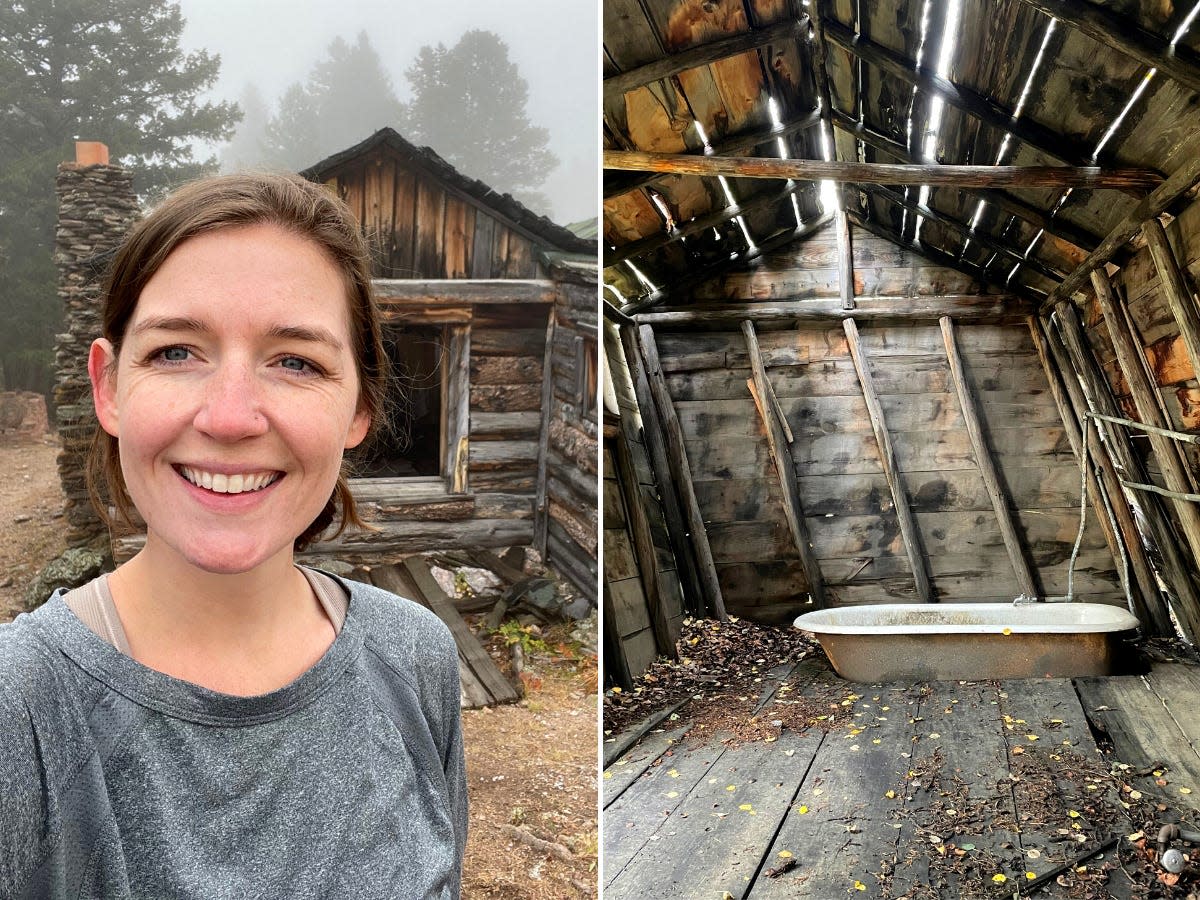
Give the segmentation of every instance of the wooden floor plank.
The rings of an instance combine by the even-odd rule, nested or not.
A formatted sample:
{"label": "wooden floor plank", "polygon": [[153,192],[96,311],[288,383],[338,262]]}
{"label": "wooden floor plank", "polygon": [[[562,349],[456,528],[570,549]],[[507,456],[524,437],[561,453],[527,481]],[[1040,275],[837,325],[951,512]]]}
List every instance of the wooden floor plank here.
{"label": "wooden floor plank", "polygon": [[[1002,875],[1010,879],[1024,870],[1016,833],[1016,815],[1007,762],[1007,746],[1001,730],[997,688],[987,683],[934,682],[925,686],[912,761],[901,841],[901,851],[893,878],[892,896],[904,896],[927,886],[935,896],[985,896],[994,892],[993,876]],[[965,852],[961,857],[955,855],[951,845]]]}
{"label": "wooden floor plank", "polygon": [[904,800],[892,788],[903,781],[908,768],[917,692],[903,687],[853,685],[851,723],[827,734],[766,856],[764,869],[780,866],[787,852],[799,861],[795,870],[775,878],[759,875],[748,896],[753,900],[788,897],[831,898],[853,893],[856,880],[878,897],[880,860],[894,858],[897,836],[892,814]]}
{"label": "wooden floor plank", "polygon": [[670,839],[652,841],[603,889],[606,900],[625,898],[720,898],[725,891],[735,897],[743,897],[757,873],[762,856],[792,800],[799,778],[819,746],[821,733],[814,728],[801,736],[787,731],[776,741],[748,743],[725,751],[712,766],[707,775],[659,827],[656,835]]}
{"label": "wooden floor plank", "polygon": [[[1200,755],[1200,667],[1175,663],[1156,663],[1147,677],[1151,685],[1177,724],[1193,751]],[[1200,792],[1200,785],[1196,785],[1196,789]]]}
{"label": "wooden floor plank", "polygon": [[[1178,698],[1167,687],[1167,674],[1160,683],[1167,696],[1160,696],[1149,678],[1135,675],[1104,678],[1077,679],[1076,686],[1088,717],[1113,741],[1115,757],[1133,768],[1128,780],[1145,793],[1161,795],[1168,803],[1200,811],[1200,762],[1188,739],[1164,703],[1178,702]],[[1158,785],[1152,774],[1136,774],[1155,767],[1164,772],[1165,786]]]}
{"label": "wooden floor plank", "polygon": [[606,809],[615,800],[666,752],[675,752],[682,738],[690,727],[690,721],[679,724],[671,723],[672,727],[662,727],[652,730],[643,739],[604,770],[602,780],[603,805]]}
{"label": "wooden floor plank", "polygon": [[650,840],[664,840],[663,836],[656,833],[661,829],[672,831],[666,838],[667,845],[672,845],[678,829],[690,824],[682,820],[670,820],[674,813],[726,752],[726,748],[718,744],[692,749],[681,747],[652,761],[604,812],[604,851],[606,884],[610,884],[621,875],[629,864]]}
{"label": "wooden floor plank", "polygon": [[[1000,694],[1000,711],[1008,746],[1021,848],[1025,856],[1026,870],[1040,876],[1091,847],[1098,847],[1114,836],[1123,836],[1135,831],[1108,776],[1108,766],[1094,740],[1078,695],[1069,679],[1028,679],[1002,682]],[[1133,888],[1125,869],[1115,865],[1108,874],[1106,893],[1117,900],[1131,897]],[[1087,861],[1091,869],[1115,864],[1115,850]]]}

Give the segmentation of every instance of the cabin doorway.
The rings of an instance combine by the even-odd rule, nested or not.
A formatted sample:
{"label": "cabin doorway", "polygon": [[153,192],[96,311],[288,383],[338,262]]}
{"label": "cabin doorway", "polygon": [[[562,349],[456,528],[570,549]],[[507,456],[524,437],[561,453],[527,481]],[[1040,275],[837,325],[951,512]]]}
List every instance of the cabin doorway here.
{"label": "cabin doorway", "polygon": [[441,474],[441,438],[443,415],[443,389],[446,343],[443,326],[393,321],[384,327],[383,342],[392,371],[391,386],[384,415],[384,426],[358,466],[358,475],[372,478],[437,476]]}

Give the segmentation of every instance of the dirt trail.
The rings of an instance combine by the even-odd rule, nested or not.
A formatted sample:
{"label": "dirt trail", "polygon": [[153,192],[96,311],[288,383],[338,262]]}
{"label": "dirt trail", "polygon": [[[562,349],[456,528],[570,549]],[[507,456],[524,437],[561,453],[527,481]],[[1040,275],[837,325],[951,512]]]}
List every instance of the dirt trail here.
{"label": "dirt trail", "polygon": [[62,514],[63,502],[56,466],[58,443],[56,438],[48,437],[44,441],[0,443],[0,621],[8,621],[22,609],[27,585],[42,567],[65,550],[65,521]]}

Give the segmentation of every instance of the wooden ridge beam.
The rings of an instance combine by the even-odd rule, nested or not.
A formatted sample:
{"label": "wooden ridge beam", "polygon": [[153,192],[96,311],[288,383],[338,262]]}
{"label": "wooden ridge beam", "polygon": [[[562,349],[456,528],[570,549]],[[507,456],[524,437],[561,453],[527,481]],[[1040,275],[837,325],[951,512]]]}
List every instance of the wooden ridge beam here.
{"label": "wooden ridge beam", "polygon": [[997,518],[1003,540],[1020,587],[1024,595],[1035,599],[1039,592],[1027,561],[1027,552],[1016,529],[1010,510],[1010,501],[1005,491],[984,433],[973,389],[967,378],[963,361],[956,344],[953,321],[950,317],[942,317],[940,324],[951,373],[979,470]]}
{"label": "wooden ridge beam", "polygon": [[785,21],[762,30],[753,30],[687,49],[605,78],[603,84],[603,99],[605,103],[620,99],[625,93],[691,69],[775,43],[799,40],[807,36],[808,22],[804,17]]}
{"label": "wooden ridge beam", "polygon": [[[782,128],[773,128],[735,135],[725,139],[712,146],[712,156],[744,156],[762,144],[781,138],[812,129],[822,123],[819,111],[813,110],[801,118],[785,124]],[[661,173],[643,173],[629,177],[618,176],[605,178],[603,197],[607,199],[624,194],[632,190],[649,186],[669,176]]]}
{"label": "wooden ridge beam", "polygon": [[[1107,275],[1099,270],[1092,272],[1091,278],[1121,371],[1128,385],[1140,420],[1159,429],[1167,429],[1170,423],[1164,421],[1155,397],[1155,390],[1141,366],[1142,349],[1116,307],[1118,301]],[[1159,433],[1149,432],[1148,439],[1169,489],[1179,493],[1190,493],[1192,488],[1176,443]],[[1174,500],[1174,508],[1194,559],[1200,560],[1200,508],[1188,501]],[[1195,630],[1200,630],[1200,607],[1186,612]]]}
{"label": "wooden ridge beam", "polygon": [[1001,319],[1006,321],[1032,314],[1035,305],[1023,298],[999,295],[982,294],[908,298],[900,297],[856,297],[854,309],[845,310],[837,298],[791,301],[756,301],[732,305],[699,303],[686,307],[665,307],[635,315],[637,323],[664,326],[736,325],[745,319],[754,322],[836,322],[848,317],[868,321],[933,322],[946,315],[977,322]]}
{"label": "wooden ridge beam", "polygon": [[1158,216],[1200,181],[1200,155],[1197,155],[1144,198],[1121,220],[1105,238],[1071,274],[1067,279],[1050,293],[1042,304],[1040,312],[1044,314],[1055,307],[1060,300],[1069,299],[1077,292],[1085,289],[1091,273],[1101,267],[1140,230],[1145,222]]}
{"label": "wooden ridge beam", "polygon": [[764,423],[769,451],[780,480],[785,517],[794,542],[813,603],[820,609],[827,605],[824,582],[813,548],[805,519],[785,421],[779,414],[778,400],[774,400],[774,392],[768,380],[753,323],[747,320],[742,322],[741,329],[745,338],[753,376],[747,382],[760,417]]}
{"label": "wooden ridge beam", "polygon": [[603,150],[603,168],[710,176],[787,179],[810,181],[828,180],[838,182],[966,187],[1037,187],[1139,190],[1162,184],[1162,177],[1150,170],[1133,168],[1109,169],[1092,166],[1015,166],[909,165],[753,157],[723,157],[631,151]]}
{"label": "wooden ridge beam", "polygon": [[687,459],[682,430],[671,399],[662,370],[653,331],[649,325],[638,327],[639,341],[650,387],[664,432],[672,477],[679,492],[697,562],[699,576],[709,608],[715,617],[724,623],[728,618],[706,529],[694,489],[690,466]]}
{"label": "wooden ridge beam", "polygon": [[1001,107],[992,100],[965,87],[959,86],[923,67],[918,69],[912,61],[890,49],[859,35],[837,22],[828,22],[825,30],[829,39],[857,57],[912,86],[940,97],[949,105],[979,120],[987,125],[1052,157],[1074,165],[1087,165],[1092,159],[1091,150],[1066,137],[1027,119],[1014,119],[1013,111]]}
{"label": "wooden ridge beam", "polygon": [[1025,4],[1068,25],[1096,41],[1159,71],[1193,91],[1200,92],[1200,54],[1185,44],[1172,44],[1162,37],[1146,30],[1127,17],[1115,15],[1094,4],[1077,0],[1020,0]]}
{"label": "wooden ridge beam", "polygon": [[[1120,412],[1107,381],[1090,349],[1075,307],[1065,299],[1057,305],[1054,316],[1066,361],[1059,364],[1079,376],[1066,379],[1068,390],[1081,396],[1075,401],[1080,411],[1100,412],[1110,416],[1119,416]],[[1200,609],[1200,583],[1185,541],[1181,540],[1161,500],[1152,495],[1140,499],[1139,505],[1145,512],[1145,519],[1154,545],[1161,559],[1161,573],[1168,588],[1177,601],[1176,608]],[[1104,429],[1107,440],[1105,444],[1126,479],[1149,481],[1145,467],[1124,429],[1106,423]],[[1180,618],[1186,636],[1194,642],[1200,636],[1200,631],[1193,631],[1190,621]],[[1123,505],[1129,506],[1118,483],[1112,495],[1123,499]],[[1051,334],[1051,352],[1057,352],[1060,344]],[[1173,627],[1168,622],[1166,633],[1173,634]],[[1119,477],[1114,469],[1113,478]]]}
{"label": "wooden ridge beam", "polygon": [[904,486],[903,479],[878,396],[869,364],[862,349],[857,326],[853,318],[845,318],[843,327],[879,450],[882,468],[890,490],[905,549],[912,571],[916,594],[925,603],[936,602],[936,597],[925,566],[925,552],[922,539]]}
{"label": "wooden ridge beam", "polygon": [[607,267],[645,255],[681,239],[728,222],[739,216],[780,202],[809,186],[809,182],[797,182],[776,193],[761,194],[746,201],[722,208],[679,224],[673,231],[656,233],[612,249],[604,247],[603,265]]}
{"label": "wooden ridge beam", "polygon": [[[999,189],[964,189],[960,192],[985,202],[1085,251],[1091,251],[1099,245],[1101,238]],[[889,155],[902,163],[918,163],[931,164],[934,160],[919,160],[910,155],[905,145],[855,122],[842,111],[833,110],[833,122],[836,127],[873,148]]]}
{"label": "wooden ridge beam", "polygon": [[1027,266],[1052,281],[1060,282],[1066,278],[1068,273],[1052,268],[1035,257],[1025,257],[1021,252],[984,232],[978,232],[965,223],[947,214],[940,212],[915,201],[908,200],[898,193],[881,186],[862,186],[860,189],[869,194],[883,197],[907,210],[941,225],[970,240],[974,240],[982,246],[994,252],[1013,260],[1018,264]]}

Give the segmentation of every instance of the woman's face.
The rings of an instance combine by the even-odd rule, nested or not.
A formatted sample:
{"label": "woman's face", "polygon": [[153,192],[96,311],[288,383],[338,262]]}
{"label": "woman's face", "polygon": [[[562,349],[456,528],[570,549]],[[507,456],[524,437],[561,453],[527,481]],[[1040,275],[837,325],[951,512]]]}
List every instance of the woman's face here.
{"label": "woman's face", "polygon": [[278,227],[262,224],[228,228],[191,238],[176,248],[142,290],[114,368],[110,343],[95,341],[88,364],[101,427],[119,439],[121,469],[130,497],[148,525],[147,551],[170,553],[207,572],[229,574],[249,571],[269,560],[291,557],[293,540],[319,515],[335,485],[344,449],[357,445],[368,431],[369,415],[359,407],[359,382],[353,354],[346,289],[339,271],[317,244]]}

